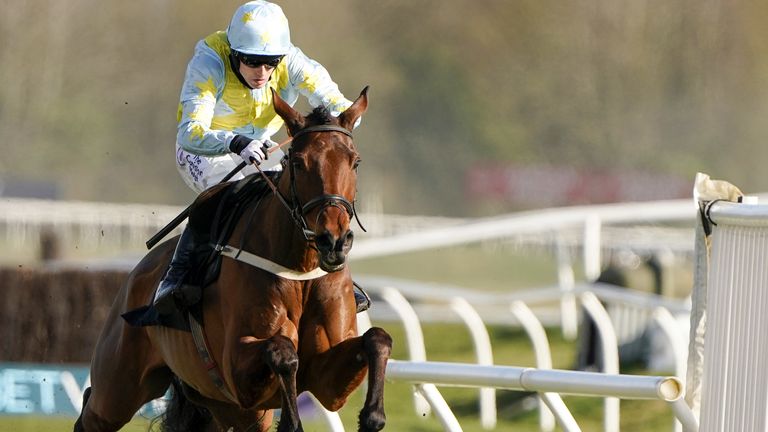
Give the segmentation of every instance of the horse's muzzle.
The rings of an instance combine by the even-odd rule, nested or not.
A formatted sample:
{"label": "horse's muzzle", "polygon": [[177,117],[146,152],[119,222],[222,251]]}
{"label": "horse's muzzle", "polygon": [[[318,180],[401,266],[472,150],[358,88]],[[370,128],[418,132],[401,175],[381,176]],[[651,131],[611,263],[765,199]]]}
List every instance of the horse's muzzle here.
{"label": "horse's muzzle", "polygon": [[319,253],[319,260],[320,268],[327,272],[334,272],[342,270],[345,266],[347,255],[352,246],[354,235],[351,230],[348,230],[338,238],[328,231],[316,236],[315,243]]}

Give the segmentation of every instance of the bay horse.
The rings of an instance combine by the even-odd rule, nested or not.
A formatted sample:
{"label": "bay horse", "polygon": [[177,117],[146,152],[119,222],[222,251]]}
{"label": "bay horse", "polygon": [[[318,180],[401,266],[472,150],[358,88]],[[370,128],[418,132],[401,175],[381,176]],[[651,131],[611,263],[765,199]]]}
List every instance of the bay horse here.
{"label": "bay horse", "polygon": [[[180,390],[173,395],[192,409],[194,416],[179,430],[266,431],[272,426],[272,409],[281,408],[278,432],[303,431],[297,408],[297,394],[309,390],[327,410],[337,411],[365,378],[369,378],[366,398],[358,418],[359,431],[380,431],[385,425],[383,398],[385,368],[391,352],[392,339],[383,329],[374,327],[358,337],[352,279],[345,261],[354,239],[350,226],[354,211],[359,155],[351,137],[352,127],[368,107],[367,86],[348,109],[335,118],[319,108],[304,117],[272,91],[274,110],[282,118],[293,141],[273,193],[262,198],[254,218],[241,217],[225,245],[246,255],[257,255],[303,275],[323,270],[306,281],[284,278],[231,256],[222,257],[219,278],[203,289],[203,335],[211,351],[205,365],[191,333],[162,326],[131,327],[120,316],[124,312],[149,304],[174,250],[173,238],[152,250],[134,268],[116,298],[96,346],[91,363],[91,387],[85,391],[83,408],[73,430],[88,432],[117,431],[128,422],[144,403],[164,395],[172,381]],[[211,369],[219,372],[219,382],[212,378]]]}

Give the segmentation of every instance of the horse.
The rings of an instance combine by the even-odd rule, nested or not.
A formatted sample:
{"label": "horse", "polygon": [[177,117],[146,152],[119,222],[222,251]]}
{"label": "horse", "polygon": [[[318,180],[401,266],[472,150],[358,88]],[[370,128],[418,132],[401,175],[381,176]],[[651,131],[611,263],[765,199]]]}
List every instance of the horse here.
{"label": "horse", "polygon": [[[84,393],[82,411],[73,428],[77,432],[113,432],[127,424],[142,405],[165,394],[170,384],[174,385],[172,406],[191,407],[183,419],[166,418],[171,425],[175,419],[179,430],[266,431],[271,427],[274,409],[280,408],[278,432],[303,431],[297,407],[297,395],[308,390],[327,410],[339,410],[353,391],[368,377],[365,401],[358,417],[358,431],[380,431],[386,422],[383,399],[386,365],[391,353],[392,339],[382,328],[374,327],[358,336],[352,278],[345,260],[354,240],[350,226],[354,211],[359,156],[350,131],[368,106],[367,86],[351,106],[336,118],[319,108],[304,117],[272,91],[273,105],[293,139],[272,193],[249,205],[246,212],[258,217],[241,217],[229,235],[226,247],[239,253],[222,256],[218,279],[204,287],[202,298],[202,335],[210,357],[205,361],[192,333],[163,326],[130,327],[120,314],[148,304],[170,260],[176,242],[172,238],[153,249],[135,266],[117,295],[94,351],[91,364],[91,385]],[[304,281],[283,277],[238,259],[240,254],[261,257],[299,274],[310,275]],[[180,411],[169,407],[165,417],[171,417]]]}

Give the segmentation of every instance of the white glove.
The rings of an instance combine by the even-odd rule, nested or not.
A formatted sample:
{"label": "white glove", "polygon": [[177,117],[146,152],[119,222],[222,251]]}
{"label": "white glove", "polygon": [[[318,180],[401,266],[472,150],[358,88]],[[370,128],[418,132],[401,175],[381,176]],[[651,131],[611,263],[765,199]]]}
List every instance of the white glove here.
{"label": "white glove", "polygon": [[239,152],[239,156],[248,163],[254,163],[257,165],[267,158],[265,144],[258,140],[252,140],[244,149]]}

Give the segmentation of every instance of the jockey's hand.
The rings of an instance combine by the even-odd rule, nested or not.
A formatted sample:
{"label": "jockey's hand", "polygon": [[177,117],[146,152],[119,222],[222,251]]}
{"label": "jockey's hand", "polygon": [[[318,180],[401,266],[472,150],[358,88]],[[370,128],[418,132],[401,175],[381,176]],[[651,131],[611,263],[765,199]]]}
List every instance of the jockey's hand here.
{"label": "jockey's hand", "polygon": [[246,137],[239,135],[234,139],[233,139],[230,145],[230,150],[233,152],[238,154],[242,159],[248,163],[253,163],[257,165],[267,158],[265,143],[259,140],[251,140],[249,141],[242,139]]}
{"label": "jockey's hand", "polygon": [[258,165],[267,158],[263,142],[258,140],[252,140],[239,154],[241,158],[247,162],[252,163]]}

